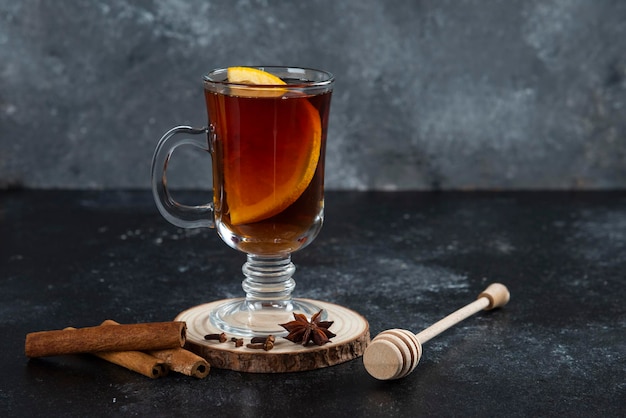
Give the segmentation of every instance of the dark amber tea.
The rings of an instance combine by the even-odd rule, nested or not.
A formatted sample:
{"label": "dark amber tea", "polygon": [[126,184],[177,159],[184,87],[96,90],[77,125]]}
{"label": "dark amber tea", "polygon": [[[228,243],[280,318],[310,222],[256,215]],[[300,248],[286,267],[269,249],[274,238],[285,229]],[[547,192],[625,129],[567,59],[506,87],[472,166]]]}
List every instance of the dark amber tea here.
{"label": "dark amber tea", "polygon": [[304,246],[321,228],[323,207],[324,161],[327,123],[331,93],[327,92],[315,95],[277,89],[270,91],[231,88],[220,92],[205,89],[209,120],[213,131],[214,160],[213,175],[215,202],[215,217],[218,230],[229,245],[247,252],[270,255],[292,252]]}

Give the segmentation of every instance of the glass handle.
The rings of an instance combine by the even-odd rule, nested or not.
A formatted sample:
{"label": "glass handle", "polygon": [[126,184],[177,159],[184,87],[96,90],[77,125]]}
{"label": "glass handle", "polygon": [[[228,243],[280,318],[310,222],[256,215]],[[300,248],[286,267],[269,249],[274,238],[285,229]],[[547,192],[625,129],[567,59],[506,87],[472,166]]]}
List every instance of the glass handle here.
{"label": "glass handle", "polygon": [[[207,136],[202,137],[197,135],[203,134],[208,135],[209,129],[205,127],[201,128],[194,128],[186,126],[180,126],[171,129],[160,139],[154,154],[152,162],[151,177],[153,195],[158,209],[162,216],[172,224],[182,228],[215,227],[213,203],[195,206],[184,205],[174,200],[167,189],[167,183],[166,172],[169,161],[174,150],[181,145],[192,145],[201,149],[211,152],[210,141]],[[194,136],[181,136],[182,134],[190,134]]]}

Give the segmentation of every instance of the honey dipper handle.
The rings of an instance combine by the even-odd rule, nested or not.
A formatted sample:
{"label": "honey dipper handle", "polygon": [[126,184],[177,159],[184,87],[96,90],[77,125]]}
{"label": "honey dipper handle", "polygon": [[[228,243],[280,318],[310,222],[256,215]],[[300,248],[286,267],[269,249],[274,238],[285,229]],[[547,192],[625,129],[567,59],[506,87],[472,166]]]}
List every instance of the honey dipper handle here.
{"label": "honey dipper handle", "polygon": [[494,283],[489,285],[485,290],[478,295],[478,299],[485,297],[490,301],[489,305],[484,309],[489,310],[506,305],[510,299],[510,294],[508,290],[505,285],[498,283]]}
{"label": "honey dipper handle", "polygon": [[495,283],[487,287],[484,291],[480,293],[477,300],[452,313],[419,333],[416,336],[420,343],[423,344],[458,323],[482,310],[489,310],[494,308],[503,306],[509,301],[510,297],[508,289],[503,284]]}

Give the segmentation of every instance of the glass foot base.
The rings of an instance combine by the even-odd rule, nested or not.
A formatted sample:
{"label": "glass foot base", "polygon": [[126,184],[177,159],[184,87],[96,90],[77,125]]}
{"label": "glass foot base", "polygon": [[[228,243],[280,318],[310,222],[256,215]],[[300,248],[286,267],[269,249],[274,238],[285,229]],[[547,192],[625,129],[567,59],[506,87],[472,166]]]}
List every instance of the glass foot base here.
{"label": "glass foot base", "polygon": [[323,308],[309,301],[294,299],[288,301],[270,302],[252,302],[242,298],[226,301],[212,310],[206,313],[206,320],[214,327],[227,334],[242,337],[265,336],[269,335],[280,336],[287,335],[286,330],[279,325],[294,320],[293,313],[301,313],[309,318]]}

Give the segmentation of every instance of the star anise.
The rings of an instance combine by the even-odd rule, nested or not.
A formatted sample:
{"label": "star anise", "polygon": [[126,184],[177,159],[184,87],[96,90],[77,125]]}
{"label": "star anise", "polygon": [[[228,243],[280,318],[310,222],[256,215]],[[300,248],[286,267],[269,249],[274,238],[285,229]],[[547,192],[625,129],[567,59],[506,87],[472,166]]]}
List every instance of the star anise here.
{"label": "star anise", "polygon": [[330,342],[329,338],[335,337],[336,335],[327,329],[333,324],[333,321],[320,321],[320,317],[323,311],[323,309],[313,315],[310,322],[309,322],[304,314],[293,313],[295,320],[284,324],[278,324],[286,329],[289,333],[285,338],[295,343],[300,343],[303,345],[307,345],[311,341],[320,346]]}

